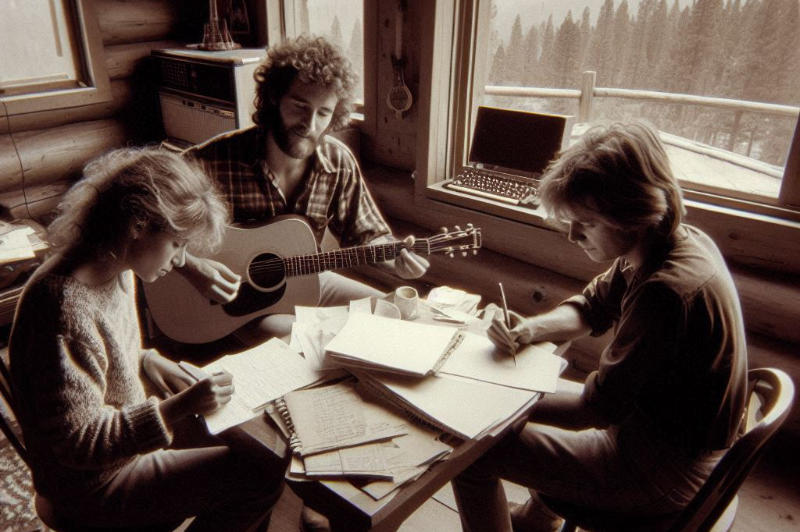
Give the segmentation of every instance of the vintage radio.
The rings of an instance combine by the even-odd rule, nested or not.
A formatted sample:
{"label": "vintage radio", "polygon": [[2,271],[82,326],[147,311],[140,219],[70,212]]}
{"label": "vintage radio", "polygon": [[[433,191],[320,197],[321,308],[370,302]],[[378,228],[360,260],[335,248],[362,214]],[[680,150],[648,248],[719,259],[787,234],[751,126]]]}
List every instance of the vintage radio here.
{"label": "vintage radio", "polygon": [[244,128],[252,125],[255,91],[254,71],[266,55],[265,49],[241,49],[225,51],[205,51],[186,48],[154,50],[152,54],[157,62],[160,75],[159,95],[163,124],[170,143],[186,146],[202,142],[213,136],[226,131]]}

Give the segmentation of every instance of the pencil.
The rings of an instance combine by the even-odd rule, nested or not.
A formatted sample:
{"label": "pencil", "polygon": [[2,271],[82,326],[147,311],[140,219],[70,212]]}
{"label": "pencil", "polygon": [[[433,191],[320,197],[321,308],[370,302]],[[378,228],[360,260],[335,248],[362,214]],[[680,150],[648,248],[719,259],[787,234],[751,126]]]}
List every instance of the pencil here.
{"label": "pencil", "polygon": [[[501,299],[504,315],[506,326],[510,331],[511,325],[510,315],[508,310],[507,301],[502,282],[498,283],[500,289]],[[515,367],[516,365],[516,349],[515,345],[511,345],[511,352]]]}

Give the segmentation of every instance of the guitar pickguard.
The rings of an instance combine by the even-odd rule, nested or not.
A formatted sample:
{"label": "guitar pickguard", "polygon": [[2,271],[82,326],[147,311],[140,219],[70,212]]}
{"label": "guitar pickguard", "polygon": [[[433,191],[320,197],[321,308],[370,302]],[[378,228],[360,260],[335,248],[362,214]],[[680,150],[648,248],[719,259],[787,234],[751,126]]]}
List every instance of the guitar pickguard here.
{"label": "guitar pickguard", "polygon": [[232,302],[221,305],[227,315],[234,317],[244,316],[251,313],[256,312],[271,306],[282,298],[286,290],[286,285],[283,284],[274,290],[267,292],[260,291],[254,288],[249,284],[241,284],[238,295]]}

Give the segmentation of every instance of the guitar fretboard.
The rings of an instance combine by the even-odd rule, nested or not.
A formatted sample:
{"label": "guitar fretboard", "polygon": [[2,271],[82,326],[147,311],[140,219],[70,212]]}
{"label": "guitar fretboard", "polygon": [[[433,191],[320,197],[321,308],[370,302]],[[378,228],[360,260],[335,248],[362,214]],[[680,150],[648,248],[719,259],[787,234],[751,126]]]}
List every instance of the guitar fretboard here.
{"label": "guitar fretboard", "polygon": [[[384,244],[357,246],[316,254],[290,257],[283,259],[287,276],[299,276],[331,270],[388,261],[394,259],[405,246],[402,242],[392,242]],[[412,245],[412,250],[419,253],[426,253],[427,246],[421,240]]]}

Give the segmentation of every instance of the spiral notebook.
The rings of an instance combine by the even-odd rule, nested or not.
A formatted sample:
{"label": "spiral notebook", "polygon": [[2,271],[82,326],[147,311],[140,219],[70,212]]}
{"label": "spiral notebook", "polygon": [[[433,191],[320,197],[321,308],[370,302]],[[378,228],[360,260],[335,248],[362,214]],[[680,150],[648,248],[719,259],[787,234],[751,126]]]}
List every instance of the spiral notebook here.
{"label": "spiral notebook", "polygon": [[352,314],[337,335],[325,347],[327,357],[344,366],[365,369],[374,369],[395,372],[419,377],[435,373],[463,340],[463,334],[456,328],[408,321],[367,314]]}
{"label": "spiral notebook", "polygon": [[305,456],[329,450],[356,446],[364,443],[388,439],[408,433],[408,421],[377,403],[366,401],[358,394],[352,381],[344,381],[333,384],[314,388],[292,391],[275,401],[274,409],[282,426],[289,438],[289,444],[295,454]]}

